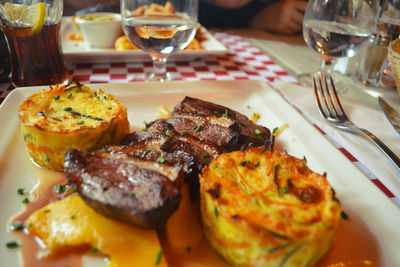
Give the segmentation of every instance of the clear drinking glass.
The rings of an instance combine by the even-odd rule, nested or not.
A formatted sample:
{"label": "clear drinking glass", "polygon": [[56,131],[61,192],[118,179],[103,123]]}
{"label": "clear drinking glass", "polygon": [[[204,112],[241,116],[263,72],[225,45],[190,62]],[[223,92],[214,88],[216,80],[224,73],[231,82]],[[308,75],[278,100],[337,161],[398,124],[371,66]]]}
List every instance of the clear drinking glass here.
{"label": "clear drinking glass", "polygon": [[198,0],[121,0],[121,12],[123,28],[126,35],[133,44],[149,54],[153,62],[154,72],[146,79],[150,81],[163,81],[172,79],[167,72],[166,67],[167,57],[175,52],[184,48],[192,41],[196,31],[198,12]]}
{"label": "clear drinking glass", "polygon": [[303,24],[303,36],[308,46],[316,51],[322,59],[322,65],[319,72],[333,74],[334,80],[336,77],[332,70],[332,60],[336,58],[351,57],[355,55],[363,42],[376,28],[376,22],[379,6],[379,0],[309,0],[305,14]]}
{"label": "clear drinking glass", "polygon": [[63,0],[0,0],[0,25],[6,37],[10,51],[12,70],[12,82],[17,86],[46,85],[66,82],[68,77],[67,70],[63,62],[59,32],[62,17],[63,5]]}

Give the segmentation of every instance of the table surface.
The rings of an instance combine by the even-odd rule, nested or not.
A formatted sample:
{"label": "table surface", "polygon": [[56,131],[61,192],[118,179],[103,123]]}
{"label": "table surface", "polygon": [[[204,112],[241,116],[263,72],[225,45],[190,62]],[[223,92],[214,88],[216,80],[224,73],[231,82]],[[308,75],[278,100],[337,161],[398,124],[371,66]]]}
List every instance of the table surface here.
{"label": "table surface", "polygon": [[[341,133],[330,127],[318,116],[312,95],[310,75],[305,75],[313,72],[318,69],[320,62],[318,55],[306,46],[302,36],[284,36],[272,34],[256,30],[216,30],[212,32],[228,49],[228,54],[203,58],[199,58],[189,62],[171,62],[167,64],[168,70],[176,80],[194,81],[199,80],[241,80],[246,79],[266,81],[271,84],[311,123],[325,134],[327,138],[359,168],[390,198],[400,207],[400,172],[388,164],[385,158],[366,144],[362,138],[345,133]],[[79,81],[83,83],[117,83],[139,81],[138,74],[151,71],[152,63],[118,63],[88,64],[83,62],[80,64],[68,65],[70,72],[70,79]],[[380,88],[367,88],[348,77],[344,77],[343,81],[352,90],[348,90],[340,97],[346,102],[356,105],[352,111],[362,112],[366,107],[368,112],[380,112],[378,106],[374,102],[379,94],[396,107],[400,107],[400,98],[394,89]],[[385,127],[384,140],[400,157],[399,136],[390,132]],[[0,83],[0,104],[13,88],[10,83]],[[378,131],[382,128],[373,121],[371,125]],[[306,100],[295,93],[302,92],[301,96],[309,95]],[[353,118],[362,120],[362,116],[355,114]],[[300,87],[300,83],[309,88]],[[381,119],[376,119],[377,124]],[[383,165],[385,171],[381,171]]]}

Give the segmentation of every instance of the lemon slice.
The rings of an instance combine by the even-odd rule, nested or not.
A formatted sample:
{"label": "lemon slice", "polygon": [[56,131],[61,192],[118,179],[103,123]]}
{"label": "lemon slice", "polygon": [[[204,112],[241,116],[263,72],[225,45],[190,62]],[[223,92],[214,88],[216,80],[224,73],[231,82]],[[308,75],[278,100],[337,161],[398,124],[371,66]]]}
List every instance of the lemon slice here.
{"label": "lemon slice", "polygon": [[31,36],[41,32],[44,25],[45,21],[46,12],[45,3],[42,2],[32,5],[16,4],[8,2],[4,4],[3,8],[6,20],[12,27],[20,27],[28,29],[24,32],[24,36]]}

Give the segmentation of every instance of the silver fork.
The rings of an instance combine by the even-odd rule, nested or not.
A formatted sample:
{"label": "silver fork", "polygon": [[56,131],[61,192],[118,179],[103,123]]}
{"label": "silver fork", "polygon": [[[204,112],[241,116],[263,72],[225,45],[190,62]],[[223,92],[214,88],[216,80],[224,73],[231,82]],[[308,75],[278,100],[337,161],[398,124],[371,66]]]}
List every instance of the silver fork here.
{"label": "silver fork", "polygon": [[386,154],[395,166],[400,170],[400,159],[379,139],[373,134],[367,130],[362,128],[357,127],[354,123],[349,120],[344,111],[340,102],[331,76],[327,78],[324,74],[319,74],[317,78],[314,75],[313,79],[315,96],[319,111],[322,116],[333,126],[341,130],[349,132],[356,133],[367,138],[373,142],[382,152]]}

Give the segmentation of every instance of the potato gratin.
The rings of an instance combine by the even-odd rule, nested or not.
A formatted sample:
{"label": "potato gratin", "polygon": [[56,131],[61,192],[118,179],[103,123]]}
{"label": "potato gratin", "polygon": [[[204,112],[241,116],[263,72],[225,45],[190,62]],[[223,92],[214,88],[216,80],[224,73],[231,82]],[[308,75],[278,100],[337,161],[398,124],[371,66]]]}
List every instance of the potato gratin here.
{"label": "potato gratin", "polygon": [[129,131],[129,125],[126,108],[115,97],[100,90],[96,91],[92,91],[89,87],[79,84],[71,86],[56,86],[47,90],[43,90],[28,97],[20,106],[18,111],[19,117],[22,123],[22,131],[26,144],[28,153],[35,162],[40,165],[52,169],[59,170],[63,169],[64,155],[66,150],[70,148],[75,148],[87,151],[100,148],[108,144],[117,144]]}
{"label": "potato gratin", "polygon": [[334,233],[339,221],[341,208],[333,190],[328,183],[326,176],[321,176],[309,170],[305,161],[293,157],[287,154],[281,154],[277,152],[265,151],[261,148],[254,148],[243,152],[239,151],[221,155],[203,169],[200,179],[201,208],[205,234],[213,246],[230,262],[238,266],[313,266],[329,249]]}

